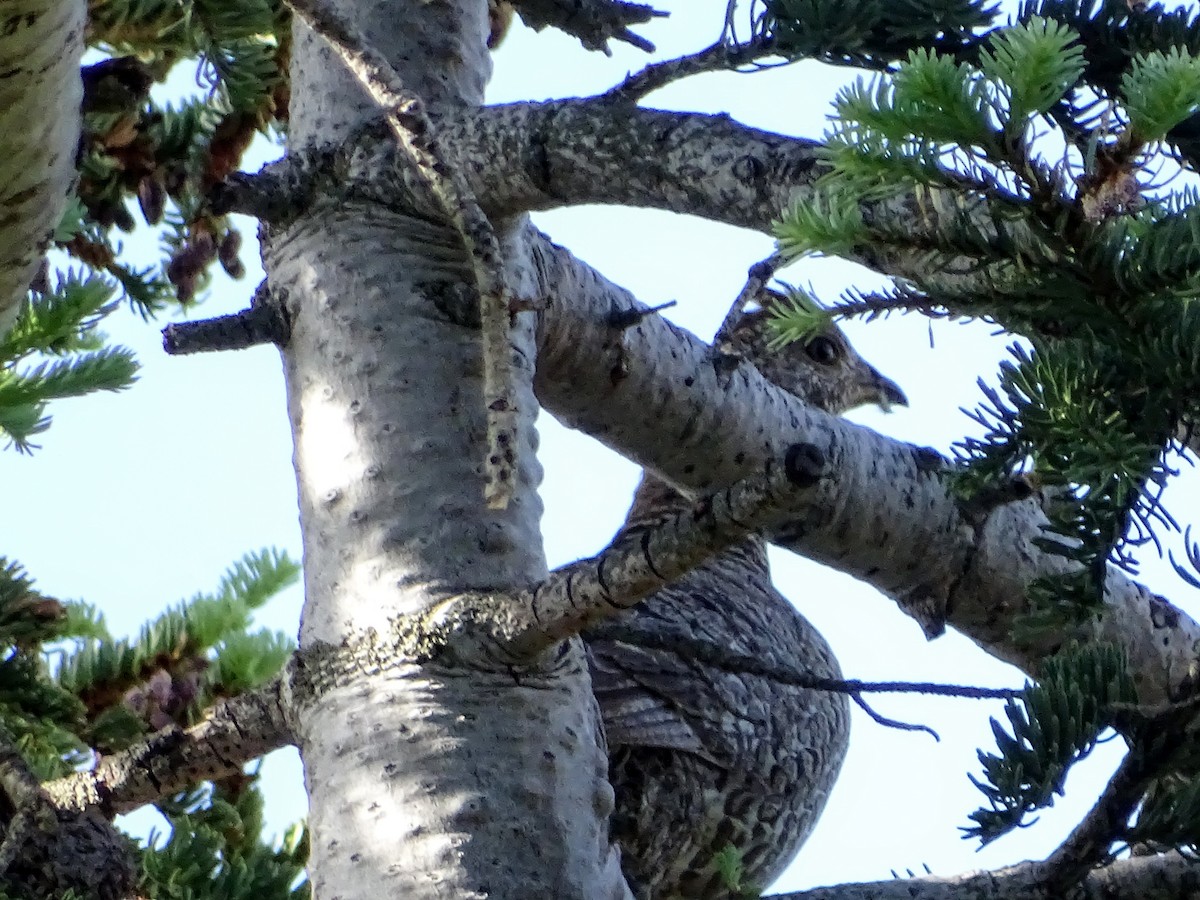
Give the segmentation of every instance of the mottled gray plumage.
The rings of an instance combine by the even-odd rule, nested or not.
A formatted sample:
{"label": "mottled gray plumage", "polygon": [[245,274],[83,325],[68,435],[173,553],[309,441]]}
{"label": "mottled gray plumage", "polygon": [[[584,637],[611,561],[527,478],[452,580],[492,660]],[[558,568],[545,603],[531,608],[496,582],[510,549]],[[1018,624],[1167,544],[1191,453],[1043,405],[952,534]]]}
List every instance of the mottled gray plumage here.
{"label": "mottled gray plumage", "polygon": [[[846,751],[850,721],[844,695],[800,689],[763,678],[722,672],[667,651],[639,646],[628,630],[650,634],[678,632],[786,667],[840,678],[838,663],[824,639],[771,584],[764,541],[756,537],[726,551],[621,616],[623,641],[605,639],[602,628],[586,635],[594,685],[606,731],[616,806],[611,822],[612,837],[622,848],[623,868],[637,897],[645,899],[734,897],[716,860],[731,847],[743,864],[742,888],[765,888],[794,856],[820,816]],[[755,361],[766,378],[834,414],[867,403],[905,403],[904,394],[857,355],[836,327],[772,355],[765,348],[766,309],[745,314],[730,336],[730,349]],[[690,502],[666,484],[647,473],[639,487],[623,531],[642,529]]]}

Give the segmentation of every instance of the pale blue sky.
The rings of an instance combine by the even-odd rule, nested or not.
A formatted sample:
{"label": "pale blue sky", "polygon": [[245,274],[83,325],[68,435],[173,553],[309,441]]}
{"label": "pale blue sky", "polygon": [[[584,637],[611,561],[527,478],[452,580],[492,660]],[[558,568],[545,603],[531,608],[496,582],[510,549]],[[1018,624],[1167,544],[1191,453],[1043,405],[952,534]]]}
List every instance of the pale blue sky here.
{"label": "pale blue sky", "polygon": [[[95,602],[106,612],[114,632],[129,632],[164,606],[214,586],[225,567],[246,551],[273,544],[299,556],[294,476],[278,355],[272,347],[216,356],[166,358],[156,328],[126,314],[113,320],[109,333],[137,351],[143,366],[141,381],[128,393],[54,405],[55,423],[34,457],[0,453],[0,472],[8,497],[0,550],[23,563],[47,594]],[[977,772],[976,747],[991,748],[988,715],[998,715],[998,704],[888,697],[872,701],[886,715],[932,726],[943,739],[883,729],[856,712],[850,755],[823,821],[778,888],[882,878],[927,864],[938,875],[1044,856],[1071,827],[1114,763],[1118,742],[1104,748],[1072,777],[1070,800],[1047,812],[1038,825],[1001,840],[980,854],[957,834],[982,799],[965,775]],[[592,207],[536,217],[542,229],[649,304],[679,301],[666,315],[707,339],[742,285],[747,267],[768,253],[772,242],[761,234],[657,212]],[[829,637],[848,677],[1016,686],[1022,677],[953,634],[927,644],[916,625],[869,588],[787,553],[773,552],[779,588]],[[978,401],[977,375],[991,376],[1007,342],[980,328],[910,318],[847,326],[859,351],[906,390],[913,406],[887,415],[867,410],[852,417],[875,430],[944,451],[970,424],[959,408]],[[623,517],[637,470],[591,440],[542,417],[544,530],[551,566],[593,553],[605,544]],[[648,105],[731,114],[749,125],[797,135],[819,136],[840,75],[813,64],[755,74],[702,76],[653,95]],[[605,89],[646,61],[640,52],[618,47],[611,59],[582,51],[576,42],[551,31],[536,34],[518,26],[497,55],[491,101],[581,95]],[[675,14],[642,30],[667,57],[707,45],[721,29],[723,2],[662,3]],[[279,831],[304,809],[294,750],[273,756],[267,781],[269,826]],[[828,300],[850,284],[869,285],[874,276],[850,264],[820,260],[789,270],[790,280],[811,284]],[[253,265],[243,282],[216,279],[204,316],[242,308],[260,275]],[[301,597],[294,588],[260,615],[261,624],[295,634]],[[1147,566],[1146,581],[1196,614],[1196,596],[1161,565]],[[1194,507],[1198,479],[1190,471],[1173,495],[1177,515]]]}

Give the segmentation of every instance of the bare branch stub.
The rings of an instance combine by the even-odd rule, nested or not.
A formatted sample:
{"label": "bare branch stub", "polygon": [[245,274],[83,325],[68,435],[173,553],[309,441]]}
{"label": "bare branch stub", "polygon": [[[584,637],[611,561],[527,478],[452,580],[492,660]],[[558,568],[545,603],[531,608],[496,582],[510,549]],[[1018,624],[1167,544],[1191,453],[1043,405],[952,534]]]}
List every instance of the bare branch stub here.
{"label": "bare branch stub", "polygon": [[746,282],[732,304],[716,333],[712,342],[713,347],[719,349],[728,342],[733,330],[743,315],[747,305],[758,297],[784,261],[781,254],[776,252],[754,264],[748,269]]}
{"label": "bare branch stub", "polygon": [[169,324],[162,330],[164,351],[170,355],[185,355],[202,352],[237,350],[268,343],[285,346],[290,335],[290,320],[282,302],[268,292],[265,280],[256,290],[251,307],[237,313],[194,322]]}
{"label": "bare branch stub", "polygon": [[323,176],[328,177],[335,157],[328,149],[313,151],[301,149],[253,174],[237,172],[211,187],[207,199],[216,214],[239,213],[254,217],[266,225],[282,226],[295,219],[312,204],[319,180]]}

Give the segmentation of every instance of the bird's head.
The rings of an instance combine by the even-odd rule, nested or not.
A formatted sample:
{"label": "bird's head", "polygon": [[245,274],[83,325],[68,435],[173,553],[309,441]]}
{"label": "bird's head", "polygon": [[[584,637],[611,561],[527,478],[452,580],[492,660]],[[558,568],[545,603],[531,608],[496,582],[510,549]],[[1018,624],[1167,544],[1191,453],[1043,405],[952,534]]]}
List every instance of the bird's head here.
{"label": "bird's head", "polygon": [[794,342],[779,349],[770,349],[767,345],[771,337],[768,325],[774,304],[783,300],[782,295],[766,290],[760,296],[760,308],[744,314],[734,327],[729,337],[729,349],[753,363],[767,380],[797,396],[809,404],[836,415],[864,405],[873,404],[885,410],[897,405],[908,406],[907,397],[897,384],[884,376],[857,353],[840,328],[832,324],[803,340]]}
{"label": "bird's head", "polygon": [[[766,379],[810,404],[836,416],[863,405],[874,404],[885,410],[897,405],[908,405],[907,397],[897,384],[884,376],[857,353],[840,328],[832,324],[804,340],[789,344],[780,349],[771,349],[768,345],[772,336],[768,324],[774,304],[786,300],[781,295],[765,290],[759,297],[760,308],[744,313],[733,327],[722,348],[752,363]],[[666,482],[647,472],[637,490],[623,530],[659,521],[662,516],[685,507],[691,502]]]}

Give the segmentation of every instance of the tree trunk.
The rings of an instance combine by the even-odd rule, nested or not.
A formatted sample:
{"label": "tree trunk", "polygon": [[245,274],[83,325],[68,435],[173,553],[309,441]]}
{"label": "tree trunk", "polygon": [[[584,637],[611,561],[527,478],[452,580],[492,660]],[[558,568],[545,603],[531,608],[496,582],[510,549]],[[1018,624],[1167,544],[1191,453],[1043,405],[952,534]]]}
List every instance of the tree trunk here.
{"label": "tree trunk", "polygon": [[0,167],[0,337],[7,331],[43,258],[51,236],[63,214],[66,200],[77,175],[75,165],[81,124],[80,107],[82,92],[79,65],[83,50],[86,4],[78,0],[7,0],[0,9]]}
{"label": "tree trunk", "polygon": [[[569,640],[521,670],[482,658],[439,658],[425,665],[405,663],[381,643],[371,658],[342,656],[331,649],[386,632],[397,617],[429,612],[462,591],[527,587],[547,574],[539,537],[532,326],[525,315],[513,330],[513,357],[519,370],[520,462],[514,500],[505,511],[488,510],[483,502],[484,410],[477,300],[462,247],[433,211],[409,215],[362,198],[335,195],[335,184],[297,222],[267,240],[264,251],[272,292],[285,297],[293,331],[284,356],[303,532],[306,594],[300,638],[302,650],[330,649],[311,672],[320,689],[293,699],[311,809],[313,879],[316,897],[509,897],[614,898],[628,895],[606,827],[612,805],[602,735],[580,644]],[[415,4],[343,3],[345,14],[395,66],[406,86],[433,104],[479,104],[489,70],[484,5],[462,1]],[[292,149],[340,140],[359,120],[379,113],[321,39],[299,25],[293,64]],[[514,222],[505,250],[512,286],[520,293],[523,230]],[[346,183],[369,183],[372,172],[362,161]]]}

